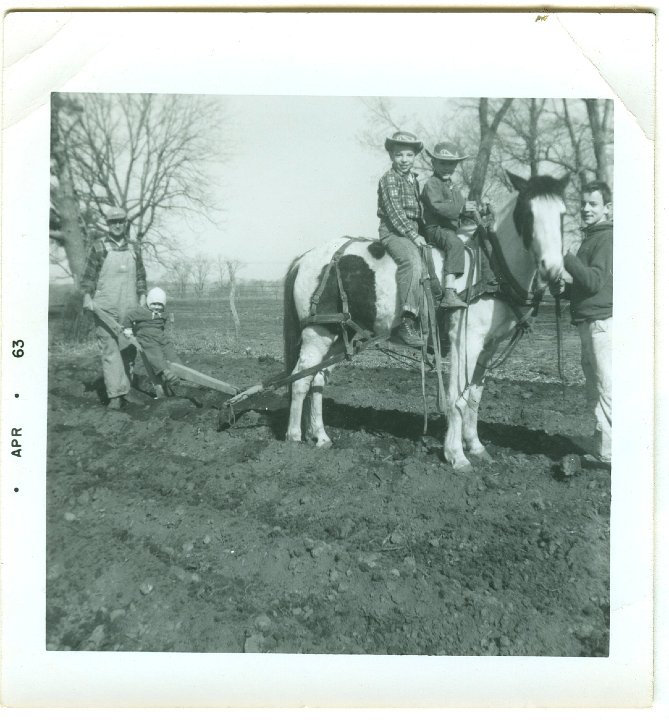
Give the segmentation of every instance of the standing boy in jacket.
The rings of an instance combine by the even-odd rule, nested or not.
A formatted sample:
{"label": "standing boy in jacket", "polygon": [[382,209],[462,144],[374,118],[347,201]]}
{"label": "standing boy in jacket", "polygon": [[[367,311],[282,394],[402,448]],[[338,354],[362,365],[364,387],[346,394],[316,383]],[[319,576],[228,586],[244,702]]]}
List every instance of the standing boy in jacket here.
{"label": "standing boy in jacket", "polygon": [[606,183],[597,181],[586,185],[582,192],[581,215],[585,226],[583,242],[575,255],[568,251],[564,258],[564,266],[573,279],[570,296],[572,322],[577,326],[581,341],[581,362],[586,381],[586,394],[589,409],[594,412],[595,426],[593,449],[594,459],[610,466],[611,458],[612,411],[611,386],[612,344],[613,272],[613,225],[611,219],[611,191]]}

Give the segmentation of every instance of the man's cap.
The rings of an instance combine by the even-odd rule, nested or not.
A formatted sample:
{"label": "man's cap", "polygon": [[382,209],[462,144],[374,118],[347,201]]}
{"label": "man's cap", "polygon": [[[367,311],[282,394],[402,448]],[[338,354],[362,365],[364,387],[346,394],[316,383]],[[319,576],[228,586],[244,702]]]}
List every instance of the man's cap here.
{"label": "man's cap", "polygon": [[107,222],[117,220],[121,220],[125,221],[127,218],[127,214],[125,210],[119,207],[111,207],[105,212]]}
{"label": "man's cap", "polygon": [[432,158],[437,160],[460,161],[469,158],[469,155],[460,155],[455,144],[450,142],[444,141],[445,142],[440,142],[434,145],[433,152],[426,148],[427,154]]}
{"label": "man's cap", "polygon": [[387,137],[384,144],[386,150],[390,152],[390,151],[398,146],[407,146],[414,150],[414,152],[419,153],[423,148],[423,144],[413,133],[406,131],[396,131],[391,137]]}
{"label": "man's cap", "polygon": [[147,307],[154,303],[160,303],[164,307],[166,304],[166,295],[165,291],[158,287],[153,287],[148,293],[146,299]]}

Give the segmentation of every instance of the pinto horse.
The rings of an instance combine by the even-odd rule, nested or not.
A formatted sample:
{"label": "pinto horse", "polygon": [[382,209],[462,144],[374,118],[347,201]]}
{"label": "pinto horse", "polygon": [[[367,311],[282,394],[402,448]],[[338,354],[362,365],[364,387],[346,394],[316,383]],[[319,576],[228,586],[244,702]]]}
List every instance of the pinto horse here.
{"label": "pinto horse", "polygon": [[[499,345],[513,332],[528,298],[561,275],[563,267],[562,242],[562,220],[565,210],[563,195],[569,176],[560,180],[547,176],[538,176],[527,180],[507,172],[515,191],[497,214],[492,232],[498,241],[497,264],[501,265],[506,285],[513,289],[512,296],[484,295],[473,301],[467,309],[451,312],[447,320],[451,357],[446,404],[447,430],[444,441],[444,457],[456,470],[467,470],[472,467],[463,450],[484,461],[491,459],[477,435],[478,412],[486,370]],[[342,237],[308,251],[291,264],[284,285],[284,341],[286,371],[297,373],[321,363],[342,350],[344,345],[341,328],[329,323],[317,324],[309,321],[314,293],[319,290],[318,316],[335,314],[342,311],[341,290],[345,292],[351,317],[361,330],[386,338],[400,322],[401,310],[397,296],[396,264],[376,241]],[[322,392],[329,370],[319,370],[314,375],[301,378],[292,383],[289,421],[286,440],[302,441],[302,420],[305,401],[308,407],[304,436],[319,447],[331,446],[322,418]],[[467,252],[465,272],[455,289],[463,291],[467,282],[477,282],[475,262]],[[431,249],[436,273],[441,278],[444,257],[439,250]],[[344,246],[337,275],[327,270],[335,253]]]}

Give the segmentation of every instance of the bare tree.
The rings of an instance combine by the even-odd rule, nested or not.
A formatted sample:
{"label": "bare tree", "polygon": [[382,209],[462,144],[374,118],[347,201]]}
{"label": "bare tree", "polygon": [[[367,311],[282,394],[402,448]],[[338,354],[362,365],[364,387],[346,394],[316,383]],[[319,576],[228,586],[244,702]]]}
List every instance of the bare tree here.
{"label": "bare tree", "polygon": [[170,281],[174,286],[177,292],[180,297],[185,297],[187,293],[188,288],[192,275],[192,261],[184,256],[178,256],[167,263],[167,275]]}
{"label": "bare tree", "polygon": [[565,162],[564,155],[560,158],[555,160],[578,176],[581,187],[588,182],[587,169],[583,157],[583,152],[581,148],[583,131],[572,118],[572,112],[570,109],[570,102],[564,98],[561,103],[562,107],[562,119],[568,134],[572,155],[568,163]]}
{"label": "bare tree", "polygon": [[198,298],[202,298],[210,274],[211,266],[211,262],[209,258],[203,254],[199,254],[191,261],[191,274],[195,293]]}
{"label": "bare tree", "polygon": [[236,337],[239,338],[241,327],[238,313],[236,307],[237,283],[237,272],[243,267],[243,263],[236,259],[228,259],[226,262],[229,280],[229,299],[230,309],[234,324]]}
{"label": "bare tree", "polygon": [[208,170],[211,163],[223,161],[227,156],[213,139],[211,131],[225,119],[224,108],[219,98],[177,95],[54,94],[54,105],[76,104],[80,108],[76,120],[68,128],[66,152],[73,189],[86,215],[89,227],[101,222],[106,206],[117,205],[126,209],[134,238],[150,257],[159,258],[164,251],[178,249],[178,242],[164,231],[170,215],[196,213],[202,217],[211,217],[217,209],[209,190]]}
{"label": "bare tree", "polygon": [[613,142],[613,130],[612,126],[613,112],[613,102],[609,99],[584,99],[587,110],[589,123],[592,135],[592,140],[596,165],[596,175],[597,179],[612,185],[612,163],[609,152]]}
{"label": "bare tree", "polygon": [[80,224],[80,214],[79,203],[75,190],[67,151],[68,145],[68,137],[73,125],[78,121],[82,109],[79,103],[55,93],[52,98],[51,111],[51,196],[49,238],[54,244],[64,249],[68,267],[63,267],[73,278],[76,290],[79,290],[79,282],[84,269],[86,254],[84,233]]}
{"label": "bare tree", "polygon": [[227,278],[227,261],[225,257],[219,254],[216,258],[215,266],[216,274],[216,282],[218,289],[222,292],[224,291],[227,285],[226,276]]}
{"label": "bare tree", "polygon": [[[480,142],[469,186],[469,199],[481,201],[491,156],[498,129],[501,122],[512,103],[513,99],[507,98],[495,109],[488,98],[479,98],[478,110]],[[490,115],[492,112],[492,120]]]}
{"label": "bare tree", "polygon": [[499,133],[499,144],[501,153],[520,165],[528,167],[530,176],[535,176],[539,174],[541,164],[547,160],[548,150],[554,140],[553,128],[554,118],[545,111],[549,101],[545,99],[528,98],[526,99],[516,99],[504,118]]}

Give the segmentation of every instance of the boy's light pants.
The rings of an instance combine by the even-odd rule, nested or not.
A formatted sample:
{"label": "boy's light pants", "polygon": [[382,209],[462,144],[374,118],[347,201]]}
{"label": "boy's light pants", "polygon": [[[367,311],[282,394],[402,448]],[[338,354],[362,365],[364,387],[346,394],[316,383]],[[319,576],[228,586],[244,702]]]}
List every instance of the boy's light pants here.
{"label": "boy's light pants", "polygon": [[588,320],[577,323],[581,340],[581,362],[586,381],[586,393],[588,408],[593,412],[595,417],[594,454],[604,460],[611,461],[612,409],[611,386],[612,362],[612,317],[605,320]]}
{"label": "boy's light pants", "polygon": [[390,256],[397,263],[397,288],[402,311],[411,313],[416,317],[420,317],[421,291],[420,282],[422,274],[422,262],[420,252],[417,247],[410,239],[406,237],[390,234],[381,237],[380,241]]}

